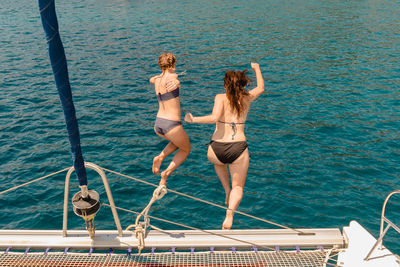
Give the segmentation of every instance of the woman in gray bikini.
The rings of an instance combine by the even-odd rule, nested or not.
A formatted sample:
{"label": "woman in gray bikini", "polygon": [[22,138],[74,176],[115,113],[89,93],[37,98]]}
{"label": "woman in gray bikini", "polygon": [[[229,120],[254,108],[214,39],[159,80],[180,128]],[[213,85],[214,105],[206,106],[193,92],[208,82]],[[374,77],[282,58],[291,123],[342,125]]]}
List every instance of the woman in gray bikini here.
{"label": "woman in gray bikini", "polygon": [[163,73],[150,78],[150,83],[155,84],[155,90],[159,105],[157,116],[154,127],[156,134],[164,138],[170,142],[167,145],[159,155],[153,158],[153,163],[152,170],[154,174],[158,175],[162,161],[169,155],[175,151],[179,150],[174,156],[167,169],[162,172],[161,175],[160,185],[166,185],[167,180],[173,171],[184,162],[190,152],[190,142],[188,137],[182,126],[179,95],[179,89],[180,83],[175,72],[176,57],[171,53],[166,53],[159,56],[158,64]]}
{"label": "woman in gray bikini", "polygon": [[[226,71],[224,81],[225,94],[217,94],[215,98],[213,110],[211,115],[199,117],[194,117],[191,113],[185,114],[185,121],[192,123],[216,123],[216,128],[209,146],[207,155],[209,160],[214,164],[215,170],[224,188],[226,195],[225,202],[228,207],[222,229],[231,229],[233,221],[234,211],[238,208],[243,196],[243,188],[245,183],[249,162],[248,146],[244,132],[245,123],[251,102],[258,98],[264,92],[264,82],[259,65],[256,63],[251,63],[251,67],[255,72],[257,80],[257,87],[249,91],[244,90],[250,81],[246,74],[246,71]],[[232,186],[230,186],[229,180],[228,165],[231,178]]]}

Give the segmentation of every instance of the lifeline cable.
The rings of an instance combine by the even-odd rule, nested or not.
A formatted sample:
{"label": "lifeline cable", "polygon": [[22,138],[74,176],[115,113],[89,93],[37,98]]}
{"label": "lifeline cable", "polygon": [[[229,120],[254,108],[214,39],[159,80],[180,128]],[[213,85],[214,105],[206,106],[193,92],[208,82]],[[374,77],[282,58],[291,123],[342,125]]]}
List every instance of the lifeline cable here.
{"label": "lifeline cable", "polygon": [[[243,240],[227,236],[222,234],[218,234],[211,231],[201,229],[183,224],[174,222],[164,219],[148,215],[147,216],[152,219],[153,219],[172,224],[186,228],[203,232],[208,234],[215,235],[225,238],[240,242],[254,246],[263,248],[274,251],[276,249],[274,248],[257,244]],[[114,206],[114,208],[127,212],[139,215],[141,213],[139,212],[138,212],[126,209],[120,207]],[[111,208],[112,206],[106,203],[101,203],[101,204]]]}
{"label": "lifeline cable", "polygon": [[[274,225],[279,227],[297,232],[302,235],[313,235],[313,233],[306,233],[300,230],[294,229],[268,220],[254,216],[250,214],[239,211],[236,211],[238,210],[232,212],[243,215],[254,219]],[[201,202],[217,207],[227,210],[228,208],[221,205],[210,202],[199,198],[182,193],[171,189],[167,189],[167,191],[195,200]],[[101,168],[105,171],[107,171],[124,177],[130,179],[155,187],[158,187],[158,185],[148,182],[138,178],[136,178],[104,168]]]}

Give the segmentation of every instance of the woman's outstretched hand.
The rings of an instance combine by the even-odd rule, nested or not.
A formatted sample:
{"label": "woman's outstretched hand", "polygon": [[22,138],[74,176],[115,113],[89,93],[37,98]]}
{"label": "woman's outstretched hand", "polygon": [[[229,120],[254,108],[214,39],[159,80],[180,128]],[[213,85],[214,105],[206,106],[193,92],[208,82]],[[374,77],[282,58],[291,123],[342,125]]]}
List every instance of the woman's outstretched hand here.
{"label": "woman's outstretched hand", "polygon": [[193,115],[190,113],[186,113],[185,116],[184,120],[189,123],[193,123]]}
{"label": "woman's outstretched hand", "polygon": [[255,70],[260,68],[258,63],[255,63],[251,62],[251,67],[254,71]]}

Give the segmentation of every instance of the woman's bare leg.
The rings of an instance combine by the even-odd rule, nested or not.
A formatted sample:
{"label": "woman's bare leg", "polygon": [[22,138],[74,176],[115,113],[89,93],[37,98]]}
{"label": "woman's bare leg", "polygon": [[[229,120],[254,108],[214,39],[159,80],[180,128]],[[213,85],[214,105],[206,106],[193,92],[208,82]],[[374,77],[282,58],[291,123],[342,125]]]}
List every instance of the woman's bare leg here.
{"label": "woman's bare leg", "polygon": [[[169,142],[159,155],[154,157],[153,159],[153,163],[152,170],[154,174],[158,175],[159,173],[160,167],[164,159],[169,155],[178,149],[178,147],[171,142]],[[160,136],[165,138],[164,136],[160,135]]]}
{"label": "woman's bare leg", "polygon": [[227,165],[214,165],[215,170],[218,176],[225,191],[225,205],[229,205],[229,201],[231,190],[229,182],[229,178],[228,169]]}
{"label": "woman's bare leg", "polygon": [[183,163],[186,159],[190,152],[191,147],[190,146],[190,142],[188,137],[182,126],[177,126],[165,134],[166,139],[170,140],[179,150],[174,156],[172,160],[167,169],[162,172],[161,175],[160,185],[166,185],[167,180],[171,173]]}
{"label": "woman's bare leg", "polygon": [[214,152],[211,146],[209,146],[207,156],[208,158],[214,165],[215,170],[218,176],[225,191],[225,205],[229,205],[229,197],[231,190],[230,184],[229,181],[229,175],[227,165],[219,161]]}
{"label": "woman's bare leg", "polygon": [[222,225],[222,229],[231,229],[233,222],[233,218],[234,212],[238,207],[242,199],[243,195],[243,190],[245,183],[248,169],[249,165],[249,156],[248,149],[246,149],[239,158],[235,160],[232,164],[229,165],[230,174],[231,174],[232,185],[232,189],[230,193],[229,200],[229,206],[226,212],[226,217]]}

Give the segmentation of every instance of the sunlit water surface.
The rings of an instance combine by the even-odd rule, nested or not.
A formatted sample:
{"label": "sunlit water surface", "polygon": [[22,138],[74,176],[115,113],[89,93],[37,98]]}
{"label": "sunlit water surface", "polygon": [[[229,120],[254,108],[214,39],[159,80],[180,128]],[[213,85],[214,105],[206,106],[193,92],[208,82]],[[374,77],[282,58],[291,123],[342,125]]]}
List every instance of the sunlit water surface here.
{"label": "sunlit water surface", "polygon": [[[252,106],[245,126],[251,157],[244,197],[239,210],[292,227],[342,227],[356,219],[377,237],[381,208],[385,197],[389,192],[400,188],[400,98],[399,87],[400,26],[400,4],[395,1],[260,1],[137,1],[74,0],[56,2],[62,40],[65,46],[85,161],[154,183],[160,179],[151,173],[152,159],[167,143],[154,134],[153,127],[157,106],[153,87],[147,82],[150,76],[158,73],[157,58],[164,51],[174,52],[178,58],[177,71],[187,73],[181,76],[181,103],[183,112],[205,115],[211,112],[215,94],[223,92],[223,74],[228,69],[250,69],[250,61],[259,62],[266,82],[266,91]],[[63,115],[48,57],[47,47],[36,0],[11,1],[0,0],[0,191],[72,165]],[[0,196],[0,229],[60,229],[62,225],[62,209],[65,172]],[[206,158],[206,148],[215,125],[184,125],[192,144],[192,151],[186,162],[169,178],[169,188],[223,205],[224,193],[212,166]],[[169,193],[151,210],[151,215],[204,229],[219,229],[224,216],[224,210]],[[138,211],[145,207],[152,194],[152,187],[109,173],[108,176],[117,206]],[[103,206],[96,218],[97,229],[115,229],[110,209]],[[234,228],[268,228],[273,226],[236,214]],[[400,197],[395,197],[388,207],[387,216],[400,224]],[[107,202],[105,193],[98,176],[89,170],[89,186],[101,193],[101,201]],[[392,250],[399,252],[399,236],[392,230],[385,242]],[[83,221],[70,211],[69,228],[83,228]],[[123,228],[135,221],[132,214],[119,212]],[[152,220],[153,224],[165,229],[176,229],[177,226]],[[76,180],[73,176],[72,192],[78,191]],[[249,70],[250,76],[255,87],[255,74]]]}

